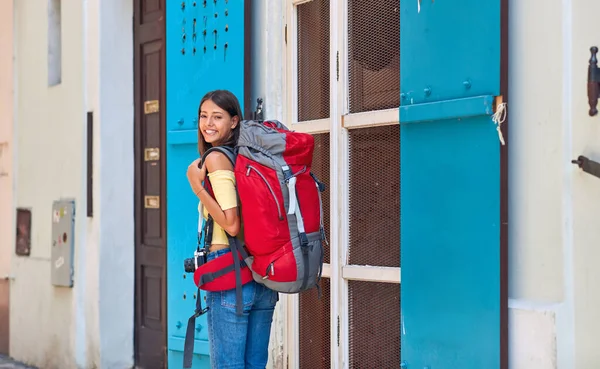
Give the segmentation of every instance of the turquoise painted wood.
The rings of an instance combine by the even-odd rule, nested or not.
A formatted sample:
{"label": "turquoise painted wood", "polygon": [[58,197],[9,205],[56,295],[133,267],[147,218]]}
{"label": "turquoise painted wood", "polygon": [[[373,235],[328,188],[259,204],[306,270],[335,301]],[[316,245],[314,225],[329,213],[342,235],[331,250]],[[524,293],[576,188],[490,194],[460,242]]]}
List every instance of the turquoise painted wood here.
{"label": "turquoise painted wood", "polygon": [[500,145],[495,126],[491,120],[493,99],[500,91],[500,0],[420,1],[420,13],[417,0],[401,2],[401,104],[400,108],[401,140],[401,306],[402,315],[401,352],[403,367],[419,369],[428,368],[494,369],[500,367]]}
{"label": "turquoise painted wood", "polygon": [[[168,367],[180,369],[183,365],[183,346],[187,320],[194,313],[196,288],[191,274],[185,275],[183,268],[183,260],[192,256],[197,244],[197,200],[189,187],[185,174],[188,164],[198,157],[197,146],[197,118],[198,104],[205,93],[214,89],[230,89],[243,104],[244,78],[244,0],[197,0],[167,1],[166,40],[166,80],[167,202],[167,299]],[[210,368],[206,315],[196,320],[196,337],[193,369]]]}

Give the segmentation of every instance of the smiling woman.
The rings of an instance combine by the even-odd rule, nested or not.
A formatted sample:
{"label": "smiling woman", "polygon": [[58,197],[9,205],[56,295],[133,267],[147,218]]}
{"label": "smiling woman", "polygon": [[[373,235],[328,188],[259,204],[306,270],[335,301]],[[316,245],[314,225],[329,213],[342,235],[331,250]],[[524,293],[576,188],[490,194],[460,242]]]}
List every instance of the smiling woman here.
{"label": "smiling woman", "polygon": [[237,141],[239,136],[239,127],[238,123],[243,115],[238,100],[230,91],[224,90],[215,90],[206,94],[200,102],[198,114],[199,119],[198,130],[198,150],[201,156],[209,149],[214,146],[229,146],[233,147]]}
{"label": "smiling woman", "polygon": [[[218,258],[237,257],[236,241],[230,241],[230,237],[236,237],[243,240],[235,176],[232,163],[224,153],[208,149],[213,147],[224,146],[233,149],[238,141],[242,116],[240,105],[234,94],[225,90],[216,90],[206,94],[200,102],[198,132],[198,152],[203,159],[196,159],[188,166],[187,177],[192,190],[201,202],[198,207],[206,225],[209,246],[207,259],[208,263]],[[275,306],[278,300],[278,293],[252,280],[252,276],[246,272],[248,277],[239,289],[235,288],[215,291],[208,290],[206,295],[208,334],[210,342],[210,359],[213,367],[248,367],[265,368],[268,360],[268,349],[272,319]]]}
{"label": "smiling woman", "polygon": [[233,116],[222,109],[211,100],[207,100],[202,104],[199,123],[200,122],[199,128],[205,142],[218,145],[218,144],[227,140],[233,132],[239,121],[239,117],[237,115]]}

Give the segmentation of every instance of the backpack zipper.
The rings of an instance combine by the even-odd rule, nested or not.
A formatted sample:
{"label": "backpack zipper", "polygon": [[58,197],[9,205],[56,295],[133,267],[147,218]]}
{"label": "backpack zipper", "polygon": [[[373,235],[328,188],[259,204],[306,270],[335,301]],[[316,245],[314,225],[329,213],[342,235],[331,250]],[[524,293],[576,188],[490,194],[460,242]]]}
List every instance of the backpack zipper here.
{"label": "backpack zipper", "polygon": [[265,273],[265,276],[261,278],[264,280],[265,280],[269,278],[269,275],[273,276],[275,275],[274,270],[274,261],[267,266]]}
{"label": "backpack zipper", "polygon": [[273,189],[264,176],[257,168],[251,165],[246,165],[247,169],[246,176],[250,176],[250,171],[253,170],[259,175],[267,186],[276,204],[277,209],[279,218],[280,221],[284,220],[281,209],[280,204],[275,194]]}

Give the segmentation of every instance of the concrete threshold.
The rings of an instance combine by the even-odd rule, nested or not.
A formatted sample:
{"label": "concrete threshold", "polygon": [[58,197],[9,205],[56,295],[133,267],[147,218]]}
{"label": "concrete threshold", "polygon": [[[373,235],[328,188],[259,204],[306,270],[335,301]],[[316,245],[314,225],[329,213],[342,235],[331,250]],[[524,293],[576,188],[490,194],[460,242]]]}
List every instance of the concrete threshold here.
{"label": "concrete threshold", "polygon": [[3,355],[0,355],[0,369],[37,369],[37,368],[29,366],[25,364],[15,361],[8,357]]}

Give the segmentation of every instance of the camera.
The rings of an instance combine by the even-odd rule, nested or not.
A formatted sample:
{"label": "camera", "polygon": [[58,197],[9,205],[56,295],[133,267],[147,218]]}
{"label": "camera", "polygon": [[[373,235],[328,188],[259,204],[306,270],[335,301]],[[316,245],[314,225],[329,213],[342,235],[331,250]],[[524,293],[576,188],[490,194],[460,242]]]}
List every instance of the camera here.
{"label": "camera", "polygon": [[184,271],[187,273],[194,273],[198,267],[202,265],[206,262],[205,259],[205,254],[204,249],[199,249],[194,252],[194,257],[184,259]]}
{"label": "camera", "polygon": [[184,269],[186,273],[194,273],[196,269],[196,262],[195,258],[188,258],[184,259]]}

